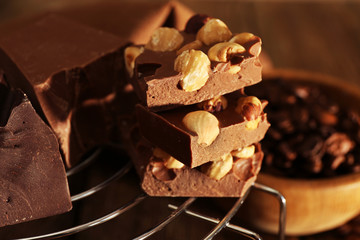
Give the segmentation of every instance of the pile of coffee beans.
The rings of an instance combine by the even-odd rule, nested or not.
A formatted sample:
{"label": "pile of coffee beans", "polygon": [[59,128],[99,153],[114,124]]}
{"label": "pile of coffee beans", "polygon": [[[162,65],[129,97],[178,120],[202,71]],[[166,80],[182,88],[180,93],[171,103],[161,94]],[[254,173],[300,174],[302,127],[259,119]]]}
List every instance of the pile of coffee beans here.
{"label": "pile of coffee beans", "polygon": [[296,178],[320,178],[341,175],[360,171],[360,117],[358,112],[344,106],[340,106],[328,92],[316,85],[308,85],[304,83],[296,83],[279,79],[274,79],[267,81],[263,81],[261,86],[254,86],[247,89],[246,93],[270,101],[265,110],[271,126],[262,144],[265,155],[261,171],[281,176]]}

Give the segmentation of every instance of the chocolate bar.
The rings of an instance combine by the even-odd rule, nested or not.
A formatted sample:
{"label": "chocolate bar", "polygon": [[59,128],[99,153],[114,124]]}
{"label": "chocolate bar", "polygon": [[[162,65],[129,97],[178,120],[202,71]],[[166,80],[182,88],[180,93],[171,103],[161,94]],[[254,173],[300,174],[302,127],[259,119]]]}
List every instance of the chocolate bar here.
{"label": "chocolate bar", "polygon": [[[139,104],[135,107],[140,130],[144,137],[153,144],[160,148],[186,165],[193,168],[203,164],[213,159],[219,158],[225,154],[235,149],[244,147],[260,141],[264,136],[270,125],[267,120],[266,114],[262,111],[267,103],[266,101],[260,102],[260,100],[252,96],[245,96],[239,91],[223,96],[228,100],[216,101],[206,101],[201,103],[157,113],[152,112],[145,107]],[[216,106],[212,113],[207,111],[213,107],[214,102]],[[192,125],[199,128],[201,129],[192,129]],[[219,105],[223,104],[223,110]],[[254,100],[255,104],[249,103]],[[183,119],[188,121],[186,124]]]}
{"label": "chocolate bar", "polygon": [[56,137],[49,127],[46,125],[36,113],[26,96],[20,91],[11,90],[0,75],[0,158],[1,162],[0,175],[0,227],[19,223],[63,213],[69,211],[72,207],[65,171],[58,144]]}
{"label": "chocolate bar", "polygon": [[[166,164],[166,161],[156,154],[153,146],[142,138],[136,145],[132,147],[131,154],[135,167],[141,179],[141,187],[150,196],[192,197],[240,197],[244,194],[255,180],[260,169],[263,157],[260,144],[255,144],[255,153],[251,156],[244,158],[231,157],[230,169],[219,178],[206,172],[206,168],[209,163],[197,168],[190,168],[178,163]],[[216,175],[223,170],[215,169]]]}
{"label": "chocolate bar", "polygon": [[126,44],[122,39],[112,35],[69,20],[57,15],[50,14],[0,39],[0,66],[4,71],[9,83],[16,88],[22,89],[28,96],[37,112],[49,123],[58,138],[68,167],[72,166],[81,159],[86,152],[95,147],[116,140],[116,116],[123,111],[121,99],[118,95],[118,90],[124,83],[120,80],[124,78],[123,65],[123,49]]}
{"label": "chocolate bar", "polygon": [[[259,58],[261,50],[261,39],[250,33],[232,34],[225,24],[218,19],[209,18],[206,23],[201,23],[203,27],[180,32],[172,28],[160,28],[154,31],[153,36],[145,46],[134,46],[125,53],[126,63],[134,66],[128,67],[130,81],[143,104],[153,111],[160,111],[196,103],[255,84],[261,81],[261,71],[262,67]],[[191,25],[198,25],[189,20],[187,28]]]}

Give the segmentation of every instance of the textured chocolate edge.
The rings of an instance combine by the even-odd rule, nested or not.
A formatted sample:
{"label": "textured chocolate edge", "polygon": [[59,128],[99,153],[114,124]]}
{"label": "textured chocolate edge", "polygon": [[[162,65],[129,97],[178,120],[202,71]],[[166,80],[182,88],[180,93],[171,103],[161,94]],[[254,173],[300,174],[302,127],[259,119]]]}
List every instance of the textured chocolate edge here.
{"label": "textured chocolate edge", "polygon": [[[201,89],[191,92],[187,92],[179,88],[178,85],[181,75],[175,71],[173,66],[176,56],[175,51],[163,52],[156,52],[149,50],[145,50],[135,61],[134,77],[129,79],[143,104],[153,111],[162,111],[175,108],[184,105],[189,105],[210,99],[216,96],[223,95],[260,82],[262,78],[261,74],[262,68],[259,58],[249,52],[261,48],[261,38],[255,40],[245,46],[247,50],[243,55],[241,61],[238,65],[242,68],[238,74],[232,74],[220,71],[214,72],[210,70],[210,76],[207,82]],[[144,65],[153,66],[152,73],[143,75],[139,74],[139,67]],[[190,36],[186,35],[184,44],[194,39],[194,36]],[[209,48],[205,46],[201,50],[206,53]],[[215,69],[219,63],[213,62],[212,64]]]}
{"label": "textured chocolate edge", "polygon": [[193,168],[212,160],[220,158],[223,155],[235,149],[244,147],[260,141],[265,135],[270,125],[267,119],[266,113],[262,113],[260,122],[258,128],[251,130],[246,128],[247,121],[241,120],[239,114],[230,109],[226,109],[226,115],[235,116],[230,120],[233,122],[228,122],[226,126],[220,126],[220,133],[212,144],[206,147],[200,146],[197,142],[197,135],[188,131],[180,123],[185,113],[192,110],[181,112],[177,109],[173,111],[179,112],[177,123],[170,121],[160,113],[155,113],[138,103],[136,110],[140,130],[145,138],[156,146],[161,148],[186,165]]}
{"label": "textured chocolate edge", "polygon": [[153,175],[151,170],[152,166],[149,160],[149,148],[149,143],[142,142],[136,146],[136,149],[133,149],[132,159],[136,169],[141,179],[141,187],[148,195],[153,196],[182,197],[241,197],[255,181],[260,170],[263,157],[263,152],[261,151],[260,144],[257,144],[257,151],[251,159],[251,169],[248,174],[248,177],[244,177],[242,180],[236,177],[232,170],[220,180],[214,180],[202,173],[197,169],[193,169],[185,166],[181,169],[174,169],[175,179],[168,181],[162,181],[158,179]]}
{"label": "textured chocolate edge", "polygon": [[[51,216],[67,212],[72,209],[72,205],[64,165],[59,150],[59,146],[56,137],[50,128],[42,121],[33,108],[30,102],[22,92],[18,91],[10,91],[7,95],[7,100],[4,104],[11,104],[10,109],[10,114],[6,114],[8,118],[4,126],[0,126],[0,158],[2,164],[0,182],[0,227]],[[5,85],[0,84],[0,88]]]}

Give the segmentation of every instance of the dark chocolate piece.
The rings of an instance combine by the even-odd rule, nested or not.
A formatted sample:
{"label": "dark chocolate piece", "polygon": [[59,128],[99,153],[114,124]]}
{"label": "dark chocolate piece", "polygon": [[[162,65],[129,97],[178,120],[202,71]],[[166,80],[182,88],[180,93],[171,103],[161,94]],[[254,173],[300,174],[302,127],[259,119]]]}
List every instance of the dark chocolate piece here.
{"label": "dark chocolate piece", "polygon": [[260,144],[256,144],[256,152],[252,157],[245,159],[234,159],[234,166],[240,166],[234,168],[219,180],[213,179],[201,172],[200,168],[190,168],[186,166],[179,169],[168,169],[164,166],[162,161],[152,155],[152,147],[147,141],[141,140],[136,146],[135,152],[131,154],[136,169],[141,179],[141,186],[146,193],[151,196],[191,197],[238,197],[242,196],[256,179],[257,175],[260,170],[263,157]]}
{"label": "dark chocolate piece", "polygon": [[186,165],[192,168],[203,164],[209,161],[219,158],[225,154],[235,149],[244,147],[260,141],[264,136],[270,125],[267,120],[266,114],[262,112],[260,116],[260,121],[256,129],[249,129],[245,126],[250,122],[240,114],[235,111],[237,104],[237,100],[241,95],[239,91],[225,96],[228,100],[228,106],[225,110],[218,112],[212,114],[219,120],[220,132],[212,144],[206,147],[197,143],[198,138],[197,134],[188,130],[182,122],[185,115],[191,112],[200,110],[197,104],[157,113],[152,112],[146,108],[139,104],[136,109],[140,129],[145,138],[158,147],[159,147]]}
{"label": "dark chocolate piece", "polygon": [[68,167],[73,166],[84,154],[94,147],[118,139],[114,134],[116,127],[116,115],[122,113],[122,103],[118,94],[118,90],[123,84],[123,47],[127,44],[121,39],[112,35],[66,19],[56,15],[49,15],[31,23],[27,26],[0,39],[0,66],[4,71],[9,82],[13,86],[21,89],[26,93],[36,109],[50,124],[58,138]]}
{"label": "dark chocolate piece", "polygon": [[[174,108],[185,105],[189,105],[207,100],[217,96],[223,95],[234,91],[257,83],[261,81],[261,73],[262,67],[257,55],[260,51],[261,47],[261,41],[259,37],[255,37],[244,45],[246,52],[237,55],[237,57],[226,63],[216,62],[212,61],[208,79],[205,85],[198,90],[189,92],[184,90],[179,87],[179,82],[181,77],[180,73],[174,70],[174,63],[177,56],[176,51],[158,52],[146,49],[141,55],[136,58],[135,63],[134,77],[130,78],[136,92],[143,104],[153,111],[159,111]],[[195,34],[182,33],[185,39],[183,45],[195,40]],[[240,66],[241,70],[237,73],[233,73],[228,70],[234,65]],[[209,47],[204,45],[200,50],[207,54]]]}
{"label": "dark chocolate piece", "polygon": [[49,127],[46,125],[36,113],[31,104],[24,94],[19,91],[11,91],[3,80],[0,79],[0,192],[0,226],[10,225],[41,218],[63,213],[69,211],[72,207],[65,171],[58,144],[56,137]]}

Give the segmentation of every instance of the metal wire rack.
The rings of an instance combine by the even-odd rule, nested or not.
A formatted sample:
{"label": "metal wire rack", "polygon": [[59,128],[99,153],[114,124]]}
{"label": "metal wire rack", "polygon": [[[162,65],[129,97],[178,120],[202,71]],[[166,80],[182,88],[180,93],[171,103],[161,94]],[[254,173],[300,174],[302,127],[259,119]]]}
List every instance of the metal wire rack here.
{"label": "metal wire rack", "polygon": [[[170,215],[169,215],[155,226],[133,239],[140,240],[145,239],[160,231],[181,214],[185,214],[208,222],[216,225],[203,239],[209,240],[214,238],[222,229],[227,228],[232,230],[241,235],[251,239],[261,240],[262,238],[259,234],[243,227],[231,224],[230,221],[237,212],[245,200],[251,189],[255,189],[275,196],[278,200],[280,205],[278,239],[285,240],[286,203],[285,198],[276,190],[261,184],[254,183],[250,189],[243,196],[238,199],[232,207],[222,219],[217,219],[206,214],[193,211],[189,209],[190,205],[194,203],[198,198],[193,197],[188,198],[179,206],[168,204],[168,208],[173,210]],[[145,193],[141,193],[125,204],[117,209],[103,216],[91,221],[63,230],[46,234],[31,237],[17,238],[18,240],[56,239],[72,235],[102,224],[111,220],[117,217],[135,207],[148,197]],[[131,161],[128,161],[125,165],[121,167],[111,176],[104,181],[82,192],[72,196],[71,199],[73,203],[84,199],[96,193],[110,185],[113,182],[125,176],[131,169],[133,167]],[[96,160],[102,149],[98,149],[93,154],[80,164],[66,172],[68,177],[75,175],[86,168]]]}

